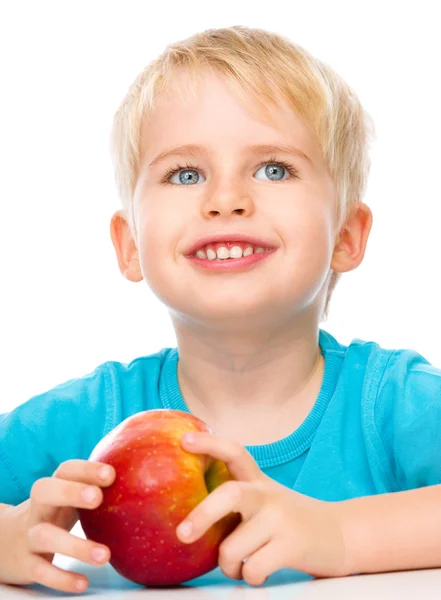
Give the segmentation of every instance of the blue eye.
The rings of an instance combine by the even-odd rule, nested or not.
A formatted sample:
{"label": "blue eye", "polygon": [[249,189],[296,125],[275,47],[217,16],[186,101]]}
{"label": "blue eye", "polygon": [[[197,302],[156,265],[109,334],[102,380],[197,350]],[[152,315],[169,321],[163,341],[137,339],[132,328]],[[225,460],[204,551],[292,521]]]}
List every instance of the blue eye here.
{"label": "blue eye", "polygon": [[[184,166],[179,165],[168,170],[160,182],[165,184],[190,186],[200,182],[201,175],[205,182],[205,178],[201,174],[201,170],[198,166],[194,166],[189,163]],[[268,178],[267,181],[281,181],[298,178],[298,173],[296,168],[292,165],[284,161],[278,160],[274,158],[259,164],[256,174],[265,166],[265,174]],[[172,178],[178,174],[177,180],[173,181]],[[266,180],[258,177],[257,179]],[[287,177],[283,176],[287,173]]]}
{"label": "blue eye", "polygon": [[258,172],[265,167],[265,175],[271,180],[279,181],[283,179],[284,171],[288,176],[289,179],[289,174],[285,166],[279,163],[266,163],[256,171]]}
{"label": "blue eye", "polygon": [[192,185],[199,182],[200,174],[197,169],[190,168],[183,168],[177,167],[179,168],[175,169],[168,175],[167,180],[170,180],[170,183],[177,185],[177,181],[172,181],[172,178],[176,175],[178,175],[178,179],[180,184],[187,185]]}

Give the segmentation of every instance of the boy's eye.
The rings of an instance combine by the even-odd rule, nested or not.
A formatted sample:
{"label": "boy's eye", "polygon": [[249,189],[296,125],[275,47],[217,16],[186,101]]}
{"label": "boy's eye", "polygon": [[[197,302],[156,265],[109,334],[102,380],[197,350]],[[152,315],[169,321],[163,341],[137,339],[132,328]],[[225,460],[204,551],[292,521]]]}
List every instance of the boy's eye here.
{"label": "boy's eye", "polygon": [[201,177],[200,173],[197,169],[189,168],[178,167],[167,174],[166,181],[176,185],[182,184],[185,185],[192,185],[199,182],[199,178]]}
{"label": "boy's eye", "polygon": [[[167,172],[160,183],[169,183],[175,185],[193,185],[200,182],[200,176],[204,179],[203,183],[205,179],[199,167],[187,164],[186,166],[182,166],[178,165]],[[257,179],[265,180],[265,176],[270,181],[281,181],[298,177],[296,169],[291,165],[282,161],[275,161],[261,163],[256,172],[256,176],[262,169],[264,173],[264,177],[257,177]]]}
{"label": "boy's eye", "polygon": [[[257,174],[260,170],[264,169],[265,176],[267,176],[270,180],[275,181],[279,181],[290,177],[290,173],[288,171],[287,167],[282,164],[278,163],[266,163],[261,167],[260,167],[256,173]],[[283,177],[285,173],[288,177]]]}

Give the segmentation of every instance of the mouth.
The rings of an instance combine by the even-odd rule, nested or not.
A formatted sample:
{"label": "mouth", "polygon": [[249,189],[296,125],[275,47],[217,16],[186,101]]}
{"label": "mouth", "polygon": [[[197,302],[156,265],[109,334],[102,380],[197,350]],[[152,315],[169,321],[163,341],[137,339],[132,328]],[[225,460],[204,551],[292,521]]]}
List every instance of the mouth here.
{"label": "mouth", "polygon": [[221,270],[238,269],[251,266],[264,260],[277,250],[273,245],[264,246],[265,242],[259,241],[254,242],[241,240],[239,241],[225,241],[212,242],[200,244],[189,253],[186,257],[199,266],[210,269]]}
{"label": "mouth", "polygon": [[[235,232],[237,233],[222,233],[209,235],[199,238],[188,247],[184,253],[187,258],[195,256],[212,260],[236,259],[251,254],[275,249],[276,245],[269,241],[249,235],[245,233]],[[227,251],[232,253],[227,255]]]}

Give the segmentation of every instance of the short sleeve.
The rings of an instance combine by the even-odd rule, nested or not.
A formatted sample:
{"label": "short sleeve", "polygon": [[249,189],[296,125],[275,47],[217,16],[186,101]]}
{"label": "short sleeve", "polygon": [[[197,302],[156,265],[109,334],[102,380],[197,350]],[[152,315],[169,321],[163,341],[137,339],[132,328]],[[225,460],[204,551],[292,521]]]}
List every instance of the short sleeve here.
{"label": "short sleeve", "polygon": [[112,396],[105,366],[101,365],[95,371],[84,377],[70,380],[42,394],[33,397],[8,413],[0,415],[0,503],[16,505],[29,498],[31,487],[36,480],[43,477],[51,476],[61,462],[74,458],[87,459],[94,447],[103,436],[105,430],[111,428],[108,422],[112,409]]}
{"label": "short sleeve", "polygon": [[441,483],[441,370],[431,365],[426,359],[416,352],[407,350],[393,352],[383,376],[375,404],[375,424],[389,462],[391,473],[395,479],[397,490],[407,490]]}

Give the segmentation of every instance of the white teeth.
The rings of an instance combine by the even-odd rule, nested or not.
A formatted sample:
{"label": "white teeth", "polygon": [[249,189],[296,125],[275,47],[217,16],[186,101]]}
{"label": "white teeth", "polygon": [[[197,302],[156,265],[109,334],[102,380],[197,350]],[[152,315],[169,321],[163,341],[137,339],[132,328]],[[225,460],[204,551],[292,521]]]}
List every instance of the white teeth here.
{"label": "white teeth", "polygon": [[241,258],[243,255],[241,247],[237,246],[234,246],[230,249],[229,254],[230,258],[235,258],[233,259]]}
{"label": "white teeth", "polygon": [[217,258],[220,259],[228,259],[230,256],[229,250],[225,247],[222,247],[222,246],[218,248],[217,253]]}
{"label": "white teeth", "polygon": [[221,246],[216,250],[211,247],[205,249],[201,248],[195,254],[198,258],[202,259],[215,260],[238,259],[252,255],[254,253],[261,253],[266,252],[266,249],[262,247],[253,248],[252,246],[247,246],[243,251],[241,246],[236,245],[229,249],[225,246]]}

